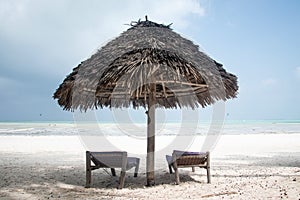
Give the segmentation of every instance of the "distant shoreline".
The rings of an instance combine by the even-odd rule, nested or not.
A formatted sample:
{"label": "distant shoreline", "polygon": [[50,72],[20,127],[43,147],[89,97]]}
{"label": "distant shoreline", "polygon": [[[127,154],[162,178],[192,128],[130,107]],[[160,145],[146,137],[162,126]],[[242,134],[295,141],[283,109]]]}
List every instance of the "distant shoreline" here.
{"label": "distant shoreline", "polygon": [[[21,135],[35,136],[46,135],[92,135],[97,136],[101,135],[110,136],[121,136],[144,137],[146,134],[147,123],[123,123],[101,122],[82,122],[78,123],[67,121],[69,122],[53,122],[0,122],[0,136]],[[300,120],[293,120],[295,121],[288,120],[272,121],[268,120],[260,121],[225,121],[220,123],[216,122],[202,121],[198,123],[192,122],[186,122],[182,123],[170,122],[156,123],[156,136],[164,135],[168,135],[172,136],[177,135],[193,135],[200,136],[211,135],[214,130],[214,134],[223,135],[238,135],[261,134],[295,134],[300,133]]]}
{"label": "distant shoreline", "polygon": [[[257,120],[232,120],[226,119],[225,118],[224,123],[300,123],[300,119],[267,119],[261,120],[263,119]],[[70,121],[26,121],[21,121],[15,120],[17,121],[12,121],[8,120],[10,121],[0,121],[0,124],[7,123],[15,124],[22,123],[28,124],[32,123],[51,124],[74,124],[78,123],[74,120]],[[114,121],[102,121],[100,120],[96,122],[98,123],[102,123],[106,124],[117,123]],[[199,123],[211,123],[212,120],[206,120],[208,119],[202,120],[200,118]],[[146,121],[133,121],[133,123],[141,124],[146,123]],[[164,123],[181,123],[181,121],[167,121]],[[85,121],[85,123],[95,123],[95,121]],[[132,122],[120,122],[123,124],[127,124]]]}

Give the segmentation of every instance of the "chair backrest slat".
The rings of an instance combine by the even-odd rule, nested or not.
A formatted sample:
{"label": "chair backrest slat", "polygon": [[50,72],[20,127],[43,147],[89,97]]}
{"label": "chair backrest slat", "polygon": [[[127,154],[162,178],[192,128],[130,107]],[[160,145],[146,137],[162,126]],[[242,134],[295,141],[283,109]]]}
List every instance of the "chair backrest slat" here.
{"label": "chair backrest slat", "polygon": [[91,159],[95,165],[96,165],[99,167],[120,168],[126,168],[127,162],[127,152],[91,152]]}
{"label": "chair backrest slat", "polygon": [[173,160],[177,162],[175,163],[179,166],[190,165],[202,165],[206,163],[208,158],[208,152],[205,153],[201,152],[189,152],[179,151],[175,150],[173,153]]}

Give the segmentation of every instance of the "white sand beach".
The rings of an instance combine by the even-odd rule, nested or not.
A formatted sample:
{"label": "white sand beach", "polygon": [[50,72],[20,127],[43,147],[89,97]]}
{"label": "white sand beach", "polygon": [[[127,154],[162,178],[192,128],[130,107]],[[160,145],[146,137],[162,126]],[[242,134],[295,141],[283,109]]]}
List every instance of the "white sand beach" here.
{"label": "white sand beach", "polygon": [[[252,134],[248,135],[223,135],[211,153],[212,165],[212,184],[206,184],[206,173],[204,169],[197,169],[194,173],[189,169],[180,169],[181,184],[176,186],[174,174],[169,174],[166,162],[164,157],[156,158],[157,165],[156,178],[156,187],[144,187],[146,181],[145,168],[145,161],[142,157],[139,176],[134,179],[132,170],[127,172],[124,189],[120,190],[116,189],[118,185],[118,177],[113,177],[101,169],[93,171],[93,181],[92,188],[85,188],[85,150],[78,136],[0,136],[0,199],[133,199],[264,199],[300,199],[300,134]],[[169,136],[157,137],[157,143],[161,142]],[[197,146],[197,138],[192,147]],[[122,140],[127,140],[124,135]]]}

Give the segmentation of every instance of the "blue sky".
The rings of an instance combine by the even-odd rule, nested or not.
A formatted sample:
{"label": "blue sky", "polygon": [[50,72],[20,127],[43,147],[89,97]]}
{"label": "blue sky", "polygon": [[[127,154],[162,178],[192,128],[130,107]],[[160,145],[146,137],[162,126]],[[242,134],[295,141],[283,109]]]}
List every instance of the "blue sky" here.
{"label": "blue sky", "polygon": [[[35,121],[44,120],[49,121],[72,120],[72,113],[63,111],[51,97],[58,86],[77,64],[90,56],[97,49],[127,29],[126,24],[144,17],[146,13],[150,20],[166,24],[173,23],[172,29],[197,44],[210,56],[223,64],[226,70],[237,75],[240,88],[238,98],[226,102],[226,110],[230,119],[254,120],[265,119],[300,119],[300,22],[300,1],[296,0],[285,1],[281,0],[203,0],[162,0],[158,1],[132,0],[91,1],[51,0],[0,0],[0,121]],[[112,118],[108,109],[97,111],[104,120]],[[203,113],[208,113],[211,107],[203,109]],[[137,111],[136,118],[143,111]]]}

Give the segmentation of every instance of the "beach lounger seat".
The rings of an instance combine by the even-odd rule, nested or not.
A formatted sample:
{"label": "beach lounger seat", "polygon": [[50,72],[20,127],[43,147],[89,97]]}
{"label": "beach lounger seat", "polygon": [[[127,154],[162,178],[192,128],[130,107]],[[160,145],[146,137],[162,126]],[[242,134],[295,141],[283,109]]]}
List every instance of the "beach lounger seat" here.
{"label": "beach lounger seat", "polygon": [[120,151],[108,152],[94,152],[86,151],[86,186],[87,188],[91,186],[91,174],[92,170],[98,169],[101,168],[110,168],[113,176],[116,176],[115,169],[116,168],[121,168],[121,171],[118,189],[122,189],[124,185],[126,171],[134,167],[135,167],[134,176],[135,177],[137,177],[139,168],[140,159],[135,157],[127,157],[127,152]]}
{"label": "beach lounger seat", "polygon": [[193,172],[195,171],[195,167],[205,168],[207,171],[207,182],[211,184],[210,165],[210,153],[208,152],[191,152],[174,150],[172,156],[166,154],[166,158],[168,165],[170,173],[172,173],[172,167],[175,171],[175,176],[177,185],[178,184],[180,183],[179,174],[178,168],[182,168],[191,167]]}

